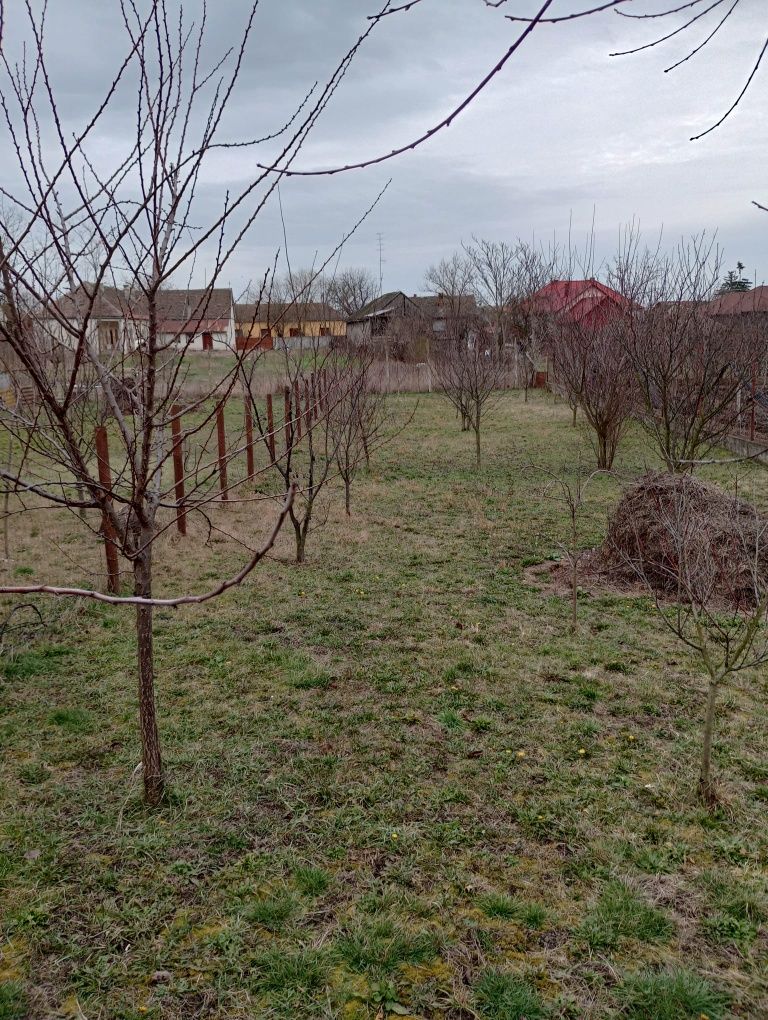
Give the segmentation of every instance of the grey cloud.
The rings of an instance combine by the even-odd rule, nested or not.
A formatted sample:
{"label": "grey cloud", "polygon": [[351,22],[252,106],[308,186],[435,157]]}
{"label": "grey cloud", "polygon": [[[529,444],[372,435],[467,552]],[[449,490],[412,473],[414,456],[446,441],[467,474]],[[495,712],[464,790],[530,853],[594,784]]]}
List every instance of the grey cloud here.
{"label": "grey cloud", "polygon": [[[609,59],[610,50],[647,41],[650,29],[609,14],[558,29],[542,26],[481,98],[449,129],[425,146],[382,167],[334,178],[285,181],[282,190],[292,260],[303,264],[333,247],[391,174],[394,180],[384,199],[345,250],[342,261],[377,266],[376,232],[385,233],[385,284],[416,290],[425,268],[470,236],[564,238],[570,221],[579,237],[589,228],[596,208],[598,248],[607,256],[621,224],[636,216],[651,235],[664,226],[668,238],[706,228],[717,230],[733,263],[738,257],[761,279],[768,275],[764,240],[768,219],[750,206],[750,199],[768,199],[762,147],[766,124],[759,81],[730,122],[695,145],[686,138],[715,118],[741,86],[763,17],[754,4],[699,58],[669,77],[662,68],[685,51],[683,45],[623,59]],[[410,13],[385,19],[355,60],[344,83],[295,165],[307,167],[327,166],[385,152],[415,136],[449,110],[496,61],[517,30],[478,0],[426,0]],[[230,136],[253,136],[272,129],[287,117],[314,80],[323,80],[376,8],[376,0],[261,0],[244,72],[226,126]],[[64,95],[63,110],[70,127],[82,121],[124,49],[114,5],[96,0],[50,0],[50,62]],[[271,202],[228,269],[235,287],[260,274],[284,239],[276,204]],[[240,153],[218,158],[201,194],[199,217],[221,204],[225,190],[252,174],[255,156]],[[209,5],[209,53],[216,56],[234,42],[247,5],[244,0]],[[108,160],[130,128],[132,105],[126,88],[95,141],[99,158]],[[14,50],[19,12],[6,25],[7,46]],[[563,0],[560,10],[575,9],[577,3]],[[0,174],[9,183],[7,166]]]}

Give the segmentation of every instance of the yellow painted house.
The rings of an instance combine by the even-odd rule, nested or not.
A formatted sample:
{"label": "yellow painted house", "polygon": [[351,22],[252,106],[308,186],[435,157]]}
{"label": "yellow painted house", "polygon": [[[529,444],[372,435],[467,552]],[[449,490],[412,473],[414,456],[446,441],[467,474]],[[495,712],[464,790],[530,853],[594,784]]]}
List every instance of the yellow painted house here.
{"label": "yellow painted house", "polygon": [[260,304],[235,304],[235,320],[237,345],[240,349],[254,347],[270,349],[276,346],[276,342],[293,339],[342,338],[346,336],[346,322],[342,314],[330,305],[322,302],[296,302],[292,303],[264,302]]}

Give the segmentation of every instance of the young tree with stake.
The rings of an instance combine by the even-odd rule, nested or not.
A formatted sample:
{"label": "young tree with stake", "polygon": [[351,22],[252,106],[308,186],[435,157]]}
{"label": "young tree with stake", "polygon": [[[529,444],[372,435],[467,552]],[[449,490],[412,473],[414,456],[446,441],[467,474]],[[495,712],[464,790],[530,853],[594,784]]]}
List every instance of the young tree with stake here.
{"label": "young tree with stake", "polygon": [[[627,567],[649,590],[661,619],[671,632],[695,654],[707,678],[698,796],[710,807],[718,802],[717,787],[712,774],[712,758],[719,696],[736,675],[751,672],[768,660],[768,521],[739,497],[732,498],[689,475],[658,475],[644,479],[624,497],[624,512],[615,514],[607,541],[608,553],[619,566]],[[652,515],[653,546],[647,544],[648,529],[639,527],[644,515]]]}

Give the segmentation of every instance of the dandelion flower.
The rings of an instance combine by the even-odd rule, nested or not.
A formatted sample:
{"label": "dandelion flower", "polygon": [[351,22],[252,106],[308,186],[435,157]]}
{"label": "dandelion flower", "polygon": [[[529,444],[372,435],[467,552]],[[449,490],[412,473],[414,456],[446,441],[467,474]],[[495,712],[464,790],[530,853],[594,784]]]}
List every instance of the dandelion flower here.
{"label": "dandelion flower", "polygon": [[585,755],[586,753],[586,749],[582,748],[581,747],[578,751],[578,754],[581,755]]}
{"label": "dandelion flower", "polygon": [[397,832],[393,832],[391,835],[391,839],[393,840],[397,840],[399,837]]}
{"label": "dandelion flower", "polygon": [[517,753],[517,757],[522,759],[526,757],[526,751],[520,749]]}

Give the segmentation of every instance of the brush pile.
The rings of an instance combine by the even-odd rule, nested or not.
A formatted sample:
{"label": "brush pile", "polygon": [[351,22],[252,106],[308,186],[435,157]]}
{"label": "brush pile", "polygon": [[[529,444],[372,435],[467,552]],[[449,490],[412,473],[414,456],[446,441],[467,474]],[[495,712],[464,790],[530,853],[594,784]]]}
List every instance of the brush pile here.
{"label": "brush pile", "polygon": [[618,583],[642,583],[659,595],[681,601],[743,609],[754,606],[768,588],[768,519],[749,503],[690,475],[651,473],[642,478],[626,491],[610,520],[606,539],[592,565]]}

